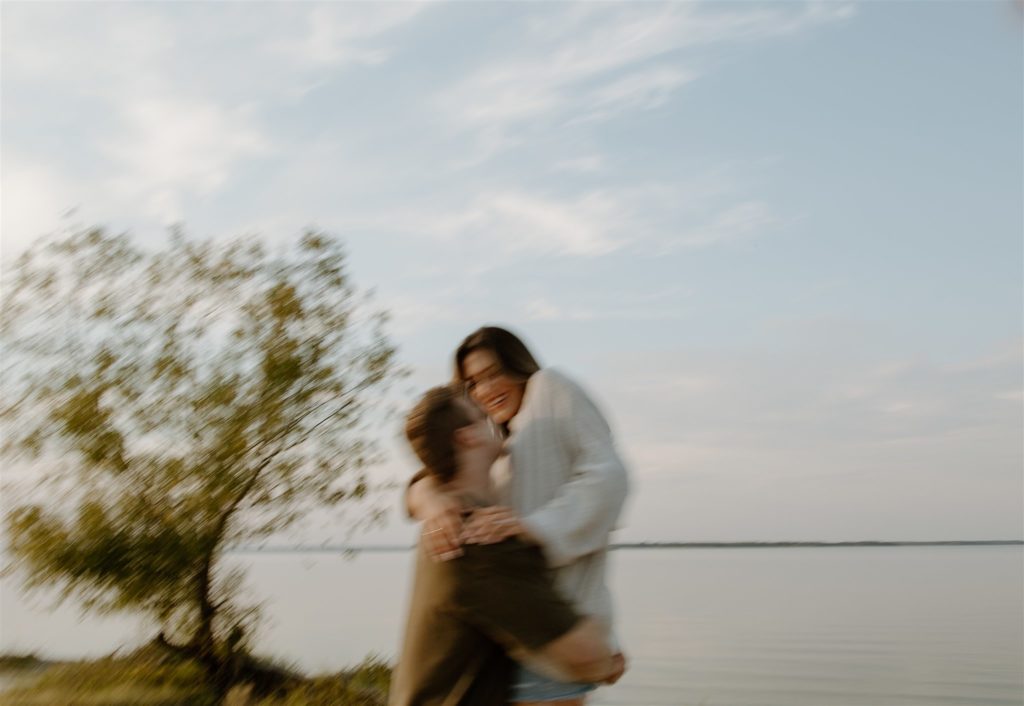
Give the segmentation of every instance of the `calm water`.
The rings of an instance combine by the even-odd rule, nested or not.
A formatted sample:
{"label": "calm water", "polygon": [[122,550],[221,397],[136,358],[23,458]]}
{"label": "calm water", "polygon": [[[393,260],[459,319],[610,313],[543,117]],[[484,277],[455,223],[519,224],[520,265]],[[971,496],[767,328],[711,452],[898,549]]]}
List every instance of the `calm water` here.
{"label": "calm water", "polygon": [[[840,548],[621,550],[612,554],[612,584],[617,603],[619,632],[632,666],[619,685],[600,691],[591,703],[606,706],[785,706],[1024,705],[1024,554],[1021,547]],[[401,629],[412,555],[404,553],[365,553],[351,560],[327,554],[250,554],[231,557],[248,568],[255,596],[264,603],[267,620],[259,642],[267,652],[312,671],[331,671],[359,661],[369,652],[393,656]],[[65,657],[100,654],[147,639],[152,633],[136,620],[80,618],[70,606],[51,612],[44,600],[25,601],[9,578],[0,583],[0,648]]]}

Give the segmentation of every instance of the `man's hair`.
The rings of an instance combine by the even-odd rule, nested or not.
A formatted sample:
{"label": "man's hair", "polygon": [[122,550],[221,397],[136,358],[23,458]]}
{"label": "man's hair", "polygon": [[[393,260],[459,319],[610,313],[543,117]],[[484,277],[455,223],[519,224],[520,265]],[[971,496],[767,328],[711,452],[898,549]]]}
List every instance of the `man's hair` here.
{"label": "man's hair", "polygon": [[492,351],[499,362],[504,373],[514,378],[525,381],[541,368],[538,362],[520,338],[506,329],[494,326],[485,326],[468,335],[459,346],[455,354],[455,382],[463,382],[465,378],[463,367],[466,357],[475,350],[484,349]]}
{"label": "man's hair", "polygon": [[406,436],[413,450],[428,472],[443,483],[450,481],[456,473],[455,432],[460,428],[471,425],[474,421],[465,408],[456,402],[463,396],[461,392],[454,384],[429,389],[412,409],[407,418],[405,428]]}

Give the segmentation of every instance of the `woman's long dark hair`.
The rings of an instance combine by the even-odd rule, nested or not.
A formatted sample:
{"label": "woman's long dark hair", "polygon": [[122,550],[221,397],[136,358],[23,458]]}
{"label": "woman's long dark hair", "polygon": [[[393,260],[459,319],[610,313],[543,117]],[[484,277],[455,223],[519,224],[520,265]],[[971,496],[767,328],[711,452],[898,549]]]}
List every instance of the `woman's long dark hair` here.
{"label": "woman's long dark hair", "polygon": [[540,370],[540,365],[526,346],[517,336],[502,327],[486,326],[475,331],[465,338],[456,350],[455,357],[455,382],[464,383],[463,365],[466,357],[473,351],[481,349],[489,350],[494,353],[500,364],[503,372],[513,377],[520,378],[525,382],[534,373]]}

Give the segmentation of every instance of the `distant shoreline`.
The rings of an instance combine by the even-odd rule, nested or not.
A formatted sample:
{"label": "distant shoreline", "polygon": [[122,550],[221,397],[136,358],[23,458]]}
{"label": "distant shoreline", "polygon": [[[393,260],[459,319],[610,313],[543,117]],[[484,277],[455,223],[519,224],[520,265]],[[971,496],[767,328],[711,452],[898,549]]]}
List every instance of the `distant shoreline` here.
{"label": "distant shoreline", "polygon": [[[618,543],[610,545],[610,550],[637,549],[684,549],[725,548],[777,548],[822,547],[827,548],[850,547],[991,546],[1024,546],[1024,540],[941,540],[939,541],[863,541],[841,542],[650,542]],[[367,553],[406,552],[412,550],[412,546],[385,545],[377,546],[358,546],[327,545],[323,546],[294,546],[240,547],[232,548],[226,551],[233,554],[267,553]]]}

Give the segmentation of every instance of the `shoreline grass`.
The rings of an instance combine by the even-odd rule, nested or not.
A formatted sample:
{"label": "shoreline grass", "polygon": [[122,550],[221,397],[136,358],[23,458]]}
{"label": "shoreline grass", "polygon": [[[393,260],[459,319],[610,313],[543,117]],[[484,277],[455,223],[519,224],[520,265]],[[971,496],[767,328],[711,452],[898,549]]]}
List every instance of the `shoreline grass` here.
{"label": "shoreline grass", "polygon": [[0,655],[0,706],[210,706],[385,706],[391,669],[383,659],[372,655],[355,667],[330,674],[309,676],[269,660],[254,658],[250,665],[252,674],[242,677],[222,700],[205,682],[202,669],[193,661],[169,654],[153,646],[145,646],[128,655],[115,654],[97,659],[73,661],[48,660],[32,653]]}

